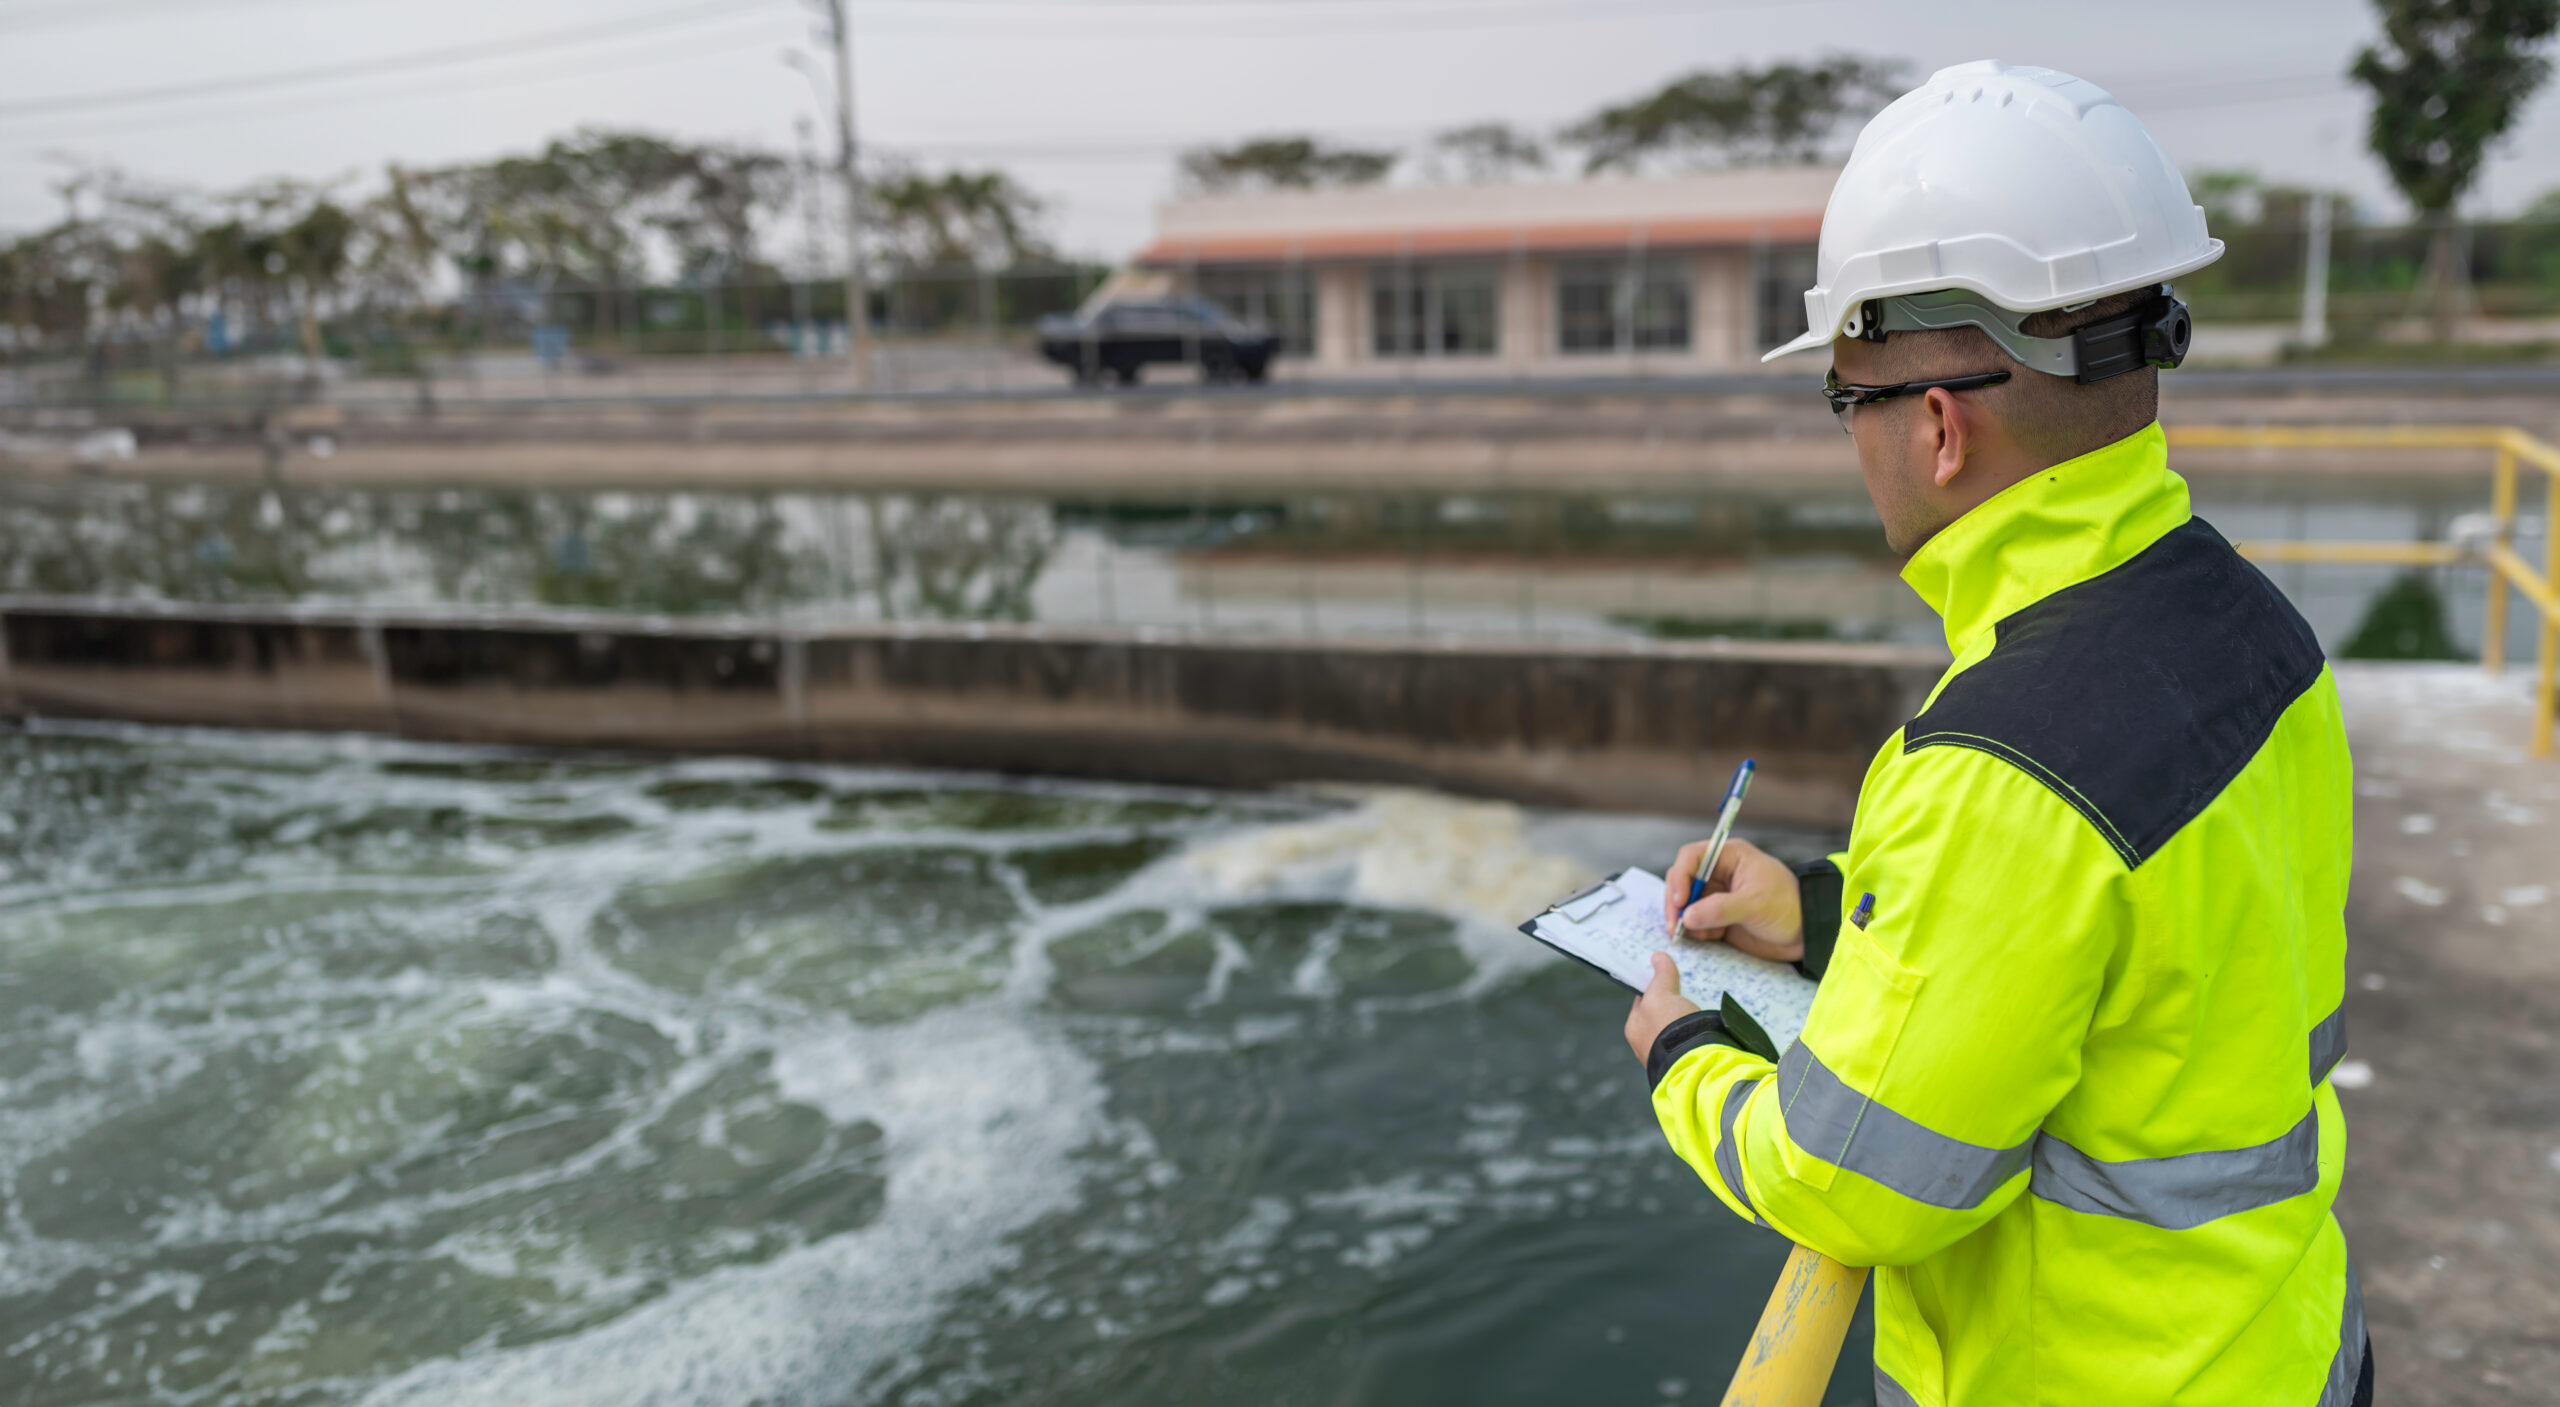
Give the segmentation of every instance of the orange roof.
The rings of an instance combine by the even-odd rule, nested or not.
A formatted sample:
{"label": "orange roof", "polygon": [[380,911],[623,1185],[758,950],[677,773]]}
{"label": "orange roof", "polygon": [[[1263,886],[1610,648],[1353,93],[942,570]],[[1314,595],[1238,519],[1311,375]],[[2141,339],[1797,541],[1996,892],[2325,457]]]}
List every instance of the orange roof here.
{"label": "orange roof", "polygon": [[1817,213],[1747,218],[1343,232],[1300,235],[1226,235],[1160,238],[1134,258],[1139,265],[1284,262],[1523,252],[1618,251],[1640,242],[1648,248],[1746,245],[1761,242],[1810,243],[1820,235],[1821,215]]}

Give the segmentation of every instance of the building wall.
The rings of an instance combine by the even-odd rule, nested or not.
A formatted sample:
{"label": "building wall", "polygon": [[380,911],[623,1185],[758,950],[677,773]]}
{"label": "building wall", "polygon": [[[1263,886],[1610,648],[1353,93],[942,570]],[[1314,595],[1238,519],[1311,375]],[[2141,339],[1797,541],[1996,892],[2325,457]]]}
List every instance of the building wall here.
{"label": "building wall", "polygon": [[1756,363],[1758,352],[1753,309],[1754,262],[1748,250],[1715,249],[1698,252],[1695,265],[1696,351],[1701,361],[1719,367],[1741,367]]}
{"label": "building wall", "polygon": [[1488,234],[1493,252],[1513,247],[1513,232],[1527,233],[1531,250],[1540,250],[1539,232],[1614,226],[1655,230],[1654,242],[1669,243],[1668,228],[1705,221],[1735,224],[1744,239],[1755,225],[1785,226],[1791,238],[1817,227],[1839,169],[1826,166],[1748,168],[1667,176],[1609,176],[1460,185],[1383,185],[1315,190],[1255,191],[1191,197],[1162,203],[1156,211],[1157,244],[1141,262],[1178,265],[1186,257],[1218,259],[1230,241],[1269,243],[1274,258],[1283,249],[1298,249],[1308,258],[1340,257],[1329,241],[1367,239],[1372,253],[1404,243],[1422,253],[1442,248],[1449,238]]}
{"label": "building wall", "polygon": [[[1496,374],[1587,374],[1617,369],[1737,369],[1757,365],[1763,304],[1756,285],[1762,271],[1800,279],[1837,170],[1807,166],[1641,177],[1236,193],[1172,201],[1159,207],[1155,243],[1137,257],[1141,265],[1180,271],[1190,283],[1201,269],[1233,269],[1230,291],[1286,268],[1317,271],[1312,366],[1325,374],[1434,377]],[[1562,352],[1558,273],[1570,261],[1624,256],[1642,250],[1649,271],[1676,264],[1689,271],[1690,347]],[[1376,271],[1444,269],[1461,262],[1493,270],[1497,348],[1492,355],[1377,355],[1370,280]],[[1466,329],[1480,328],[1472,295],[1462,295]],[[1249,290],[1232,296],[1261,305],[1270,299]],[[1420,301],[1445,310],[1441,294],[1427,294]],[[1573,325],[1589,328],[1589,304]]]}
{"label": "building wall", "polygon": [[[1314,355],[1305,363],[1320,374],[1439,377],[1499,374],[1595,374],[1633,369],[1677,372],[1754,369],[1760,356],[1758,281],[1773,261],[1752,248],[1722,247],[1692,250],[1656,250],[1646,256],[1650,267],[1677,266],[1689,279],[1690,345],[1687,349],[1564,352],[1560,343],[1559,268],[1572,258],[1615,257],[1609,254],[1557,255],[1518,250],[1496,258],[1463,261],[1493,268],[1498,302],[1498,346],[1493,355],[1380,356],[1375,350],[1372,279],[1399,266],[1392,260],[1332,261],[1309,266],[1315,292]],[[1792,300],[1798,291],[1790,285],[1780,296]]]}
{"label": "building wall", "polygon": [[1501,345],[1498,358],[1507,367],[1520,368],[1552,354],[1552,262],[1546,259],[1517,252],[1505,262],[1501,285]]}

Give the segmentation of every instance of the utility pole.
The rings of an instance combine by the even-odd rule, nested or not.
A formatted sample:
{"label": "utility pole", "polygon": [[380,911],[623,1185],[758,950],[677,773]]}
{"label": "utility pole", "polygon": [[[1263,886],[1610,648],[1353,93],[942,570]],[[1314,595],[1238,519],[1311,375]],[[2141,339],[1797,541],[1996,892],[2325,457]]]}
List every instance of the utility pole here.
{"label": "utility pole", "polygon": [[858,172],[851,34],[847,0],[820,0],[831,24],[836,73],[836,112],[839,143],[839,169],[844,188],[847,217],[847,349],[852,362],[854,389],[867,392],[872,386],[871,349],[867,315],[867,288],[862,256],[863,202]]}
{"label": "utility pole", "polygon": [[2324,346],[2328,337],[2326,309],[2332,223],[2331,196],[2315,191],[2306,198],[2306,239],[2304,285],[2298,341],[2306,349]]}
{"label": "utility pole", "polygon": [[819,243],[820,212],[818,182],[819,162],[813,137],[813,125],[805,116],[795,120],[803,206],[803,226],[799,276],[794,280],[795,357],[814,357],[823,345],[823,336],[816,319],[812,284],[822,264]]}

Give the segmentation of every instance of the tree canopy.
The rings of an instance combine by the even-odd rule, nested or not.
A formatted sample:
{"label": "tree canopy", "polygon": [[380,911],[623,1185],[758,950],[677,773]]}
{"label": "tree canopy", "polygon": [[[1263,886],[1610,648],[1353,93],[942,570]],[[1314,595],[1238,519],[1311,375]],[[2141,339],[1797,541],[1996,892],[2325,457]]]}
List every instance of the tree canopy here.
{"label": "tree canopy", "polygon": [[881,247],[891,263],[908,268],[964,267],[1003,267],[1051,257],[1050,249],[1034,228],[1044,203],[1003,171],[952,171],[932,175],[908,169],[871,181],[869,210]]}
{"label": "tree canopy", "polygon": [[1196,148],[1180,158],[1180,174],[1184,184],[1200,193],[1258,189],[1301,189],[1372,184],[1386,177],[1399,161],[1398,153],[1329,145],[1309,136],[1278,136],[1251,139],[1231,146]]}
{"label": "tree canopy", "polygon": [[1804,64],[1780,62],[1761,69],[1746,65],[1719,72],[1700,71],[1674,80],[1655,92],[1600,111],[1560,132],[1562,142],[1583,149],[1585,173],[1635,169],[1656,158],[1738,165],[1818,160],[1842,126],[1869,116],[1902,91],[1904,64],[1833,54]]}
{"label": "tree canopy", "polygon": [[[298,319],[314,344],[318,310],[422,303],[457,282],[476,296],[510,284],[626,287],[669,275],[687,281],[777,278],[763,247],[811,178],[833,185],[835,175],[748,145],[685,141],[644,132],[585,128],[529,151],[428,169],[390,165],[370,192],[281,180],[210,193],[151,187],[104,167],[75,170],[59,187],[69,212],[57,225],[0,241],[0,325],[66,332],[90,327],[96,309],[145,323],[184,309],[198,316],[228,310],[264,326]],[[1003,171],[925,171],[894,165],[871,174],[867,253],[892,267],[1003,267],[1051,256],[1038,228],[1045,206]]]}
{"label": "tree canopy", "polygon": [[1476,183],[1514,178],[1526,171],[1545,169],[1548,160],[1546,148],[1534,135],[1500,122],[1484,122],[1443,131],[1432,139],[1428,162],[1437,179]]}

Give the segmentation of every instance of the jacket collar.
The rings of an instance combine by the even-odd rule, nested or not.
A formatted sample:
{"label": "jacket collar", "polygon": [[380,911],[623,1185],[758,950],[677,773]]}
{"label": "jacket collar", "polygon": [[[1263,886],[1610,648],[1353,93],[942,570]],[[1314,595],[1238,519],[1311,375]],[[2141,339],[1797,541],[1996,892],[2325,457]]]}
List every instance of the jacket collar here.
{"label": "jacket collar", "polygon": [[2156,422],[2126,438],[2044,470],[2000,492],[1942,530],[1910,557],[1900,575],[1942,618],[1949,648],[1960,657],[1984,630],[2044,597],[2118,567],[2191,517],[2187,484],[2167,466],[2165,434]]}

